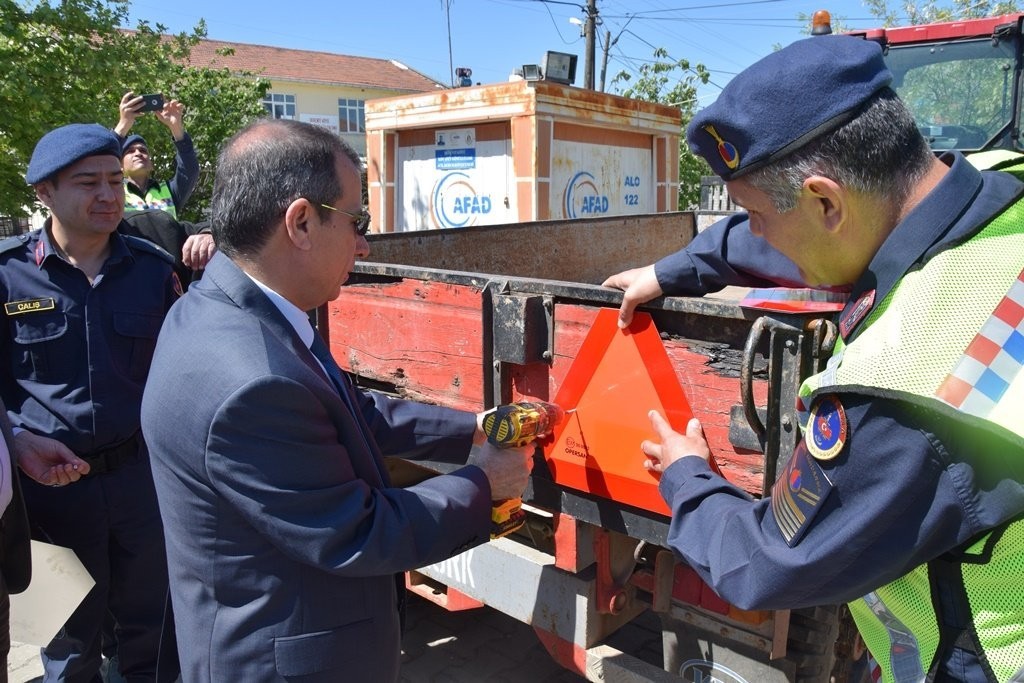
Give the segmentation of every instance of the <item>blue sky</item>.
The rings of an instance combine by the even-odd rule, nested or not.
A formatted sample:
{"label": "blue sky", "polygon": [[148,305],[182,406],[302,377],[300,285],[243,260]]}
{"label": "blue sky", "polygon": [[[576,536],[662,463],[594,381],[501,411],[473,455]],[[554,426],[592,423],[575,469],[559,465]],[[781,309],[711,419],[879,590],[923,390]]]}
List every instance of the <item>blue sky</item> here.
{"label": "blue sky", "polygon": [[[451,82],[450,67],[471,67],[474,82],[489,83],[505,81],[516,66],[539,62],[547,49],[578,54],[577,86],[582,86],[586,46],[579,27],[570,18],[583,20],[586,0],[347,0],[248,0],[243,3],[202,0],[132,0],[132,27],[139,18],[165,25],[172,33],[191,29],[200,18],[206,19],[208,36],[214,39],[363,56],[395,59],[442,82]],[[708,104],[733,75],[772,50],[774,44],[786,44],[804,36],[797,15],[825,8],[853,29],[878,25],[858,0],[835,0],[830,6],[819,0],[600,0],[596,3],[603,22],[597,33],[601,40],[595,53],[595,83],[599,82],[603,40],[607,30],[616,41],[609,51],[607,83],[623,69],[633,71],[660,46],[673,58],[703,64],[711,70],[711,83],[698,90],[699,106]]]}

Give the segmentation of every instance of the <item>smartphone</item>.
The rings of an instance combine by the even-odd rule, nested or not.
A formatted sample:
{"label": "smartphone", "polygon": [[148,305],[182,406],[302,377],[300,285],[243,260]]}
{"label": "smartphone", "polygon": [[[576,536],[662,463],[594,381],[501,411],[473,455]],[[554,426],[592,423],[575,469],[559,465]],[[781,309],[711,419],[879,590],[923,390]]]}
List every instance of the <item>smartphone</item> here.
{"label": "smartphone", "polygon": [[140,113],[157,111],[161,111],[164,106],[164,100],[163,95],[159,93],[142,95],[143,99],[143,105],[137,111]]}

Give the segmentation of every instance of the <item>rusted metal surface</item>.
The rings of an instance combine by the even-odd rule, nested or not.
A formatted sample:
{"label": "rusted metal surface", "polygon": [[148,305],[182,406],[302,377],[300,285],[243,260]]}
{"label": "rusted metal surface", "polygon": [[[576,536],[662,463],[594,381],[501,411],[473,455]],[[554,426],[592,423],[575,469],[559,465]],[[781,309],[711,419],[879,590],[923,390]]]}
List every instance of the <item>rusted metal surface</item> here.
{"label": "rusted metal surface", "polygon": [[441,114],[447,123],[501,118],[505,116],[532,114],[553,115],[566,112],[586,111],[595,122],[637,128],[661,128],[667,133],[679,133],[679,108],[543,81],[509,81],[511,82],[368,100],[365,108],[367,130],[413,128],[436,124]]}
{"label": "rusted metal surface", "polygon": [[[493,360],[486,349],[482,291],[489,279],[480,275],[412,271],[413,277],[380,282],[371,277],[344,288],[340,297],[328,306],[331,347],[342,366],[356,374],[358,380],[369,386],[382,386],[408,398],[479,412],[491,404],[486,386]],[[667,299],[651,304],[666,352],[696,417],[701,420],[712,450],[725,476],[749,492],[761,495],[764,475],[763,456],[759,451],[734,446],[730,441],[730,410],[740,397],[737,361],[752,321],[735,304],[697,299]],[[614,306],[621,295],[602,288],[566,284],[555,286],[532,280],[512,280],[510,286],[515,292],[533,288],[550,293],[554,300],[553,354],[550,363],[502,364],[510,400],[554,400],[600,308]],[[763,373],[755,372],[753,386],[754,403],[765,406],[768,392]]]}
{"label": "rusted metal surface", "polygon": [[695,234],[694,215],[690,212],[665,213],[580,220],[544,221],[452,229],[369,235],[370,253],[367,262],[420,267],[480,274],[499,274],[505,277],[536,278],[580,283],[599,284],[611,274],[630,268],[644,266],[680,249],[690,242]]}

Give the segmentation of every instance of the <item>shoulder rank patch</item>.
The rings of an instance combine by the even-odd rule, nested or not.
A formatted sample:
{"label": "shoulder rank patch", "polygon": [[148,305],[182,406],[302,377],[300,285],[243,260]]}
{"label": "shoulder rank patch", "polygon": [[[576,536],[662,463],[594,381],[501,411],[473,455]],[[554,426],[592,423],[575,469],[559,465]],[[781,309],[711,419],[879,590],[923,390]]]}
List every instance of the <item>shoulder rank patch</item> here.
{"label": "shoulder rank patch", "polygon": [[837,457],[844,447],[847,436],[847,419],[843,408],[837,396],[831,394],[818,397],[812,406],[808,423],[808,432],[805,436],[806,448],[815,459],[827,461]]}
{"label": "shoulder rank patch", "polygon": [[794,547],[805,533],[814,517],[833,488],[832,484],[818,463],[808,456],[807,450],[802,441],[796,448],[785,469],[773,486],[770,501],[776,524],[788,546]]}
{"label": "shoulder rank patch", "polygon": [[55,299],[46,297],[46,298],[31,299],[4,303],[5,312],[8,316],[12,316],[30,313],[45,311],[54,310],[55,306]]}

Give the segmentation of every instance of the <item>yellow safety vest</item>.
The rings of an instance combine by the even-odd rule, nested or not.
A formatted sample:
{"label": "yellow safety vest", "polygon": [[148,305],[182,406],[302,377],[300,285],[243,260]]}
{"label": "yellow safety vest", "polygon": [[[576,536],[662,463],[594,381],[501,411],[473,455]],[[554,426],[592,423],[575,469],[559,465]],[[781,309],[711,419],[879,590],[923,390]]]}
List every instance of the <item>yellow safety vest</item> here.
{"label": "yellow safety vest", "polygon": [[[968,240],[931,258],[922,268],[906,274],[864,322],[862,332],[847,346],[840,342],[825,371],[808,379],[800,389],[801,406],[810,407],[815,396],[843,389],[898,398],[933,407],[970,428],[987,430],[1005,442],[1008,452],[1024,459],[1024,264],[1024,203],[1021,199]],[[1024,521],[1011,521],[975,540],[952,564],[959,571],[973,620],[969,632],[963,635],[988,668],[992,681],[1024,681],[1024,542]],[[924,681],[935,663],[941,635],[926,564],[850,604],[852,614],[886,682]],[[805,434],[812,433],[805,418]]]}
{"label": "yellow safety vest", "polygon": [[126,179],[125,184],[125,211],[138,211],[150,209],[158,209],[169,213],[172,217],[177,218],[176,209],[170,187],[167,182],[161,182],[150,186],[143,198],[130,189]]}

